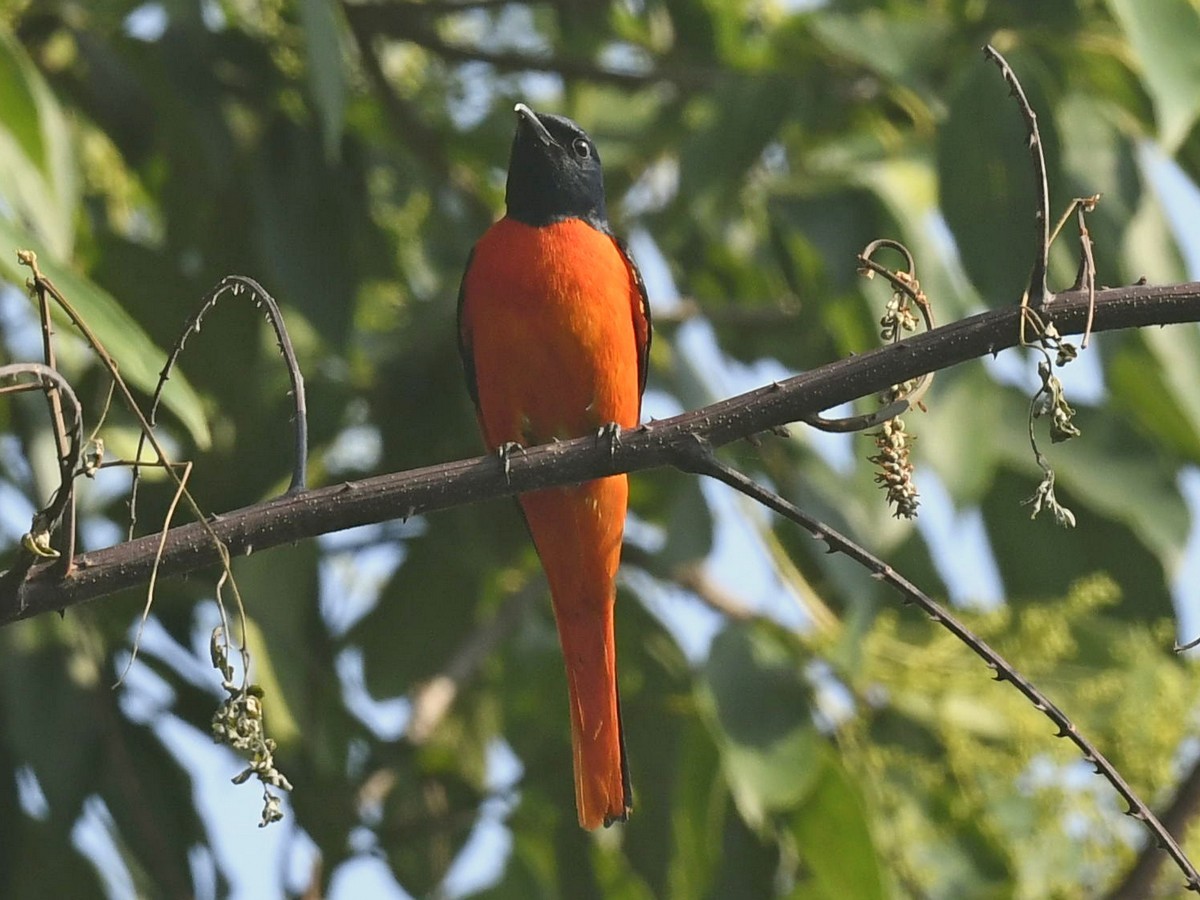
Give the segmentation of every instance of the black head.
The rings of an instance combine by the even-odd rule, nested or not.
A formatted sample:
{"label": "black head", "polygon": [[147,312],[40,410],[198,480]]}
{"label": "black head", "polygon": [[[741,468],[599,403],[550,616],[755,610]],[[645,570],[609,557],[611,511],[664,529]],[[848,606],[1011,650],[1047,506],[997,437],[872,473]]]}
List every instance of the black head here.
{"label": "black head", "polygon": [[605,231],[608,227],[601,164],[595,144],[581,128],[571,120],[557,115],[537,114],[523,104],[516,104],[518,122],[511,152],[506,194],[508,216],[528,225],[538,226],[577,217]]}

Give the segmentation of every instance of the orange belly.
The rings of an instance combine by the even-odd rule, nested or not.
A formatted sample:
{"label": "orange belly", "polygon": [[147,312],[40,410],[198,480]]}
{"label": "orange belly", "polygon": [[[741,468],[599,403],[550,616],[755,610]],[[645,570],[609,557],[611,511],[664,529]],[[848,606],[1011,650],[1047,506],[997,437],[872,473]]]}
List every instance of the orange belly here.
{"label": "orange belly", "polygon": [[536,228],[503,218],[478,243],[465,287],[464,321],[469,322],[482,429],[489,448],[508,442],[529,445],[582,436],[612,421],[626,428],[636,424],[639,412],[638,351],[634,329],[633,299],[639,295],[628,267],[612,238],[575,219]]}

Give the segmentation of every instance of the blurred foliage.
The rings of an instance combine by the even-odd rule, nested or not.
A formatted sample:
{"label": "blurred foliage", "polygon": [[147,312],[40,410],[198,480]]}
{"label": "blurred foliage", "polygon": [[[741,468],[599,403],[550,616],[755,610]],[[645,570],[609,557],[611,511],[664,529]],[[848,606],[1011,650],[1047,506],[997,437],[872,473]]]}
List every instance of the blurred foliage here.
{"label": "blurred foliage", "polygon": [[[1104,194],[1091,222],[1102,283],[1182,280],[1181,256],[1162,203],[1164,160],[1200,181],[1200,10],[1192,0],[940,0],[501,2],[494,0],[174,0],[158,3],[13,0],[0,6],[0,261],[4,363],[40,353],[13,251],[31,246],[142,391],[193,305],[225,273],[254,276],[283,302],[308,382],[315,483],[472,456],[480,449],[454,346],[454,294],[469,247],[500,209],[514,101],[574,116],[593,133],[604,157],[615,226],[644,257],[659,318],[646,412],[659,416],[872,347],[886,289],[854,276],[854,256],[869,239],[894,236],[913,249],[940,321],[1018,301],[1033,254],[1032,181],[1019,114],[978,48],[989,40],[1008,56],[1039,112],[1055,210],[1077,195]],[[1092,895],[1119,883],[1144,841],[1113,795],[1008,686],[994,684],[974,657],[846,561],[724,491],[671,472],[637,475],[619,618],[620,674],[637,808],[629,825],[589,836],[575,824],[561,662],[537,564],[512,503],[482,505],[264,553],[236,564],[279,764],[295,785],[284,825],[258,832],[255,789],[226,783],[243,766],[206,739],[221,681],[206,661],[215,586],[207,575],[161,585],[140,660],[117,689],[143,596],[132,593],[0,630],[0,895],[12,897],[282,895],[364,896],[363,868],[417,896],[680,898],[1031,897]],[[1025,435],[1033,359],[972,363],[938,377],[925,414],[913,414],[919,482],[931,486],[926,529],[892,520],[873,482],[869,440],[818,441],[805,429],[730,451],[741,466],[868,546],[937,597],[996,600],[968,619],[1079,723],[1151,804],[1162,808],[1194,763],[1198,721],[1188,660],[1172,654],[1173,594],[1191,524],[1180,481],[1200,462],[1199,331],[1191,326],[1094,338],[1078,419],[1084,437],[1052,451],[1060,495],[1080,524],[1062,532],[1018,505],[1040,478]],[[286,376],[252,307],[226,303],[191,343],[162,421],[204,507],[217,512],[272,496],[290,474]],[[9,547],[56,479],[42,400],[23,394],[0,407],[0,525]],[[107,472],[80,495],[85,545],[118,541],[127,519],[124,476]],[[62,321],[59,360],[96,422],[106,378]],[[162,478],[143,490],[142,527],[157,528],[171,497]],[[103,432],[112,453],[133,453],[132,418],[114,409]],[[1069,284],[1076,266],[1067,239],[1052,254],[1052,281]],[[965,521],[978,522],[987,546],[965,541]],[[406,733],[410,713],[429,728]]]}

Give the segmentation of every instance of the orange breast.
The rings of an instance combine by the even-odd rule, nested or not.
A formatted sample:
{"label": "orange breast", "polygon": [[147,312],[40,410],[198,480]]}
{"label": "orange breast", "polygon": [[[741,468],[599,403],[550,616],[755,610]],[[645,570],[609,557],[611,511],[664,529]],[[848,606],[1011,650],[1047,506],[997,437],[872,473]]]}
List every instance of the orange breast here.
{"label": "orange breast", "polygon": [[489,448],[513,441],[526,446],[585,435],[612,421],[629,428],[636,424],[639,412],[638,351],[633,315],[639,297],[631,269],[612,238],[576,219],[536,228],[505,218],[493,225],[476,246],[466,281],[463,320],[473,354],[482,428]]}

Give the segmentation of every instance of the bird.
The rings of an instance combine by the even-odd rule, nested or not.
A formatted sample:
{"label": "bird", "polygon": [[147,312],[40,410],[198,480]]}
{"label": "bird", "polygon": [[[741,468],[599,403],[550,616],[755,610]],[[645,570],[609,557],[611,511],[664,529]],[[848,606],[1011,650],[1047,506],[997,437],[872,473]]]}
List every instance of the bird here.
{"label": "bird", "polygon": [[[536,112],[519,102],[506,183],[506,212],[480,238],[469,255],[458,298],[458,339],[466,380],[485,445],[506,460],[514,449],[594,434],[616,443],[619,429],[639,424],[651,338],[651,315],[645,284],[625,244],[614,235],[608,221],[601,163],[595,143],[579,125],[564,116]],[[577,814],[580,825],[589,830],[627,820],[633,806],[617,685],[614,622],[616,582],[629,494],[627,475],[619,474],[577,484],[523,493],[517,497],[547,580],[566,671]]]}

